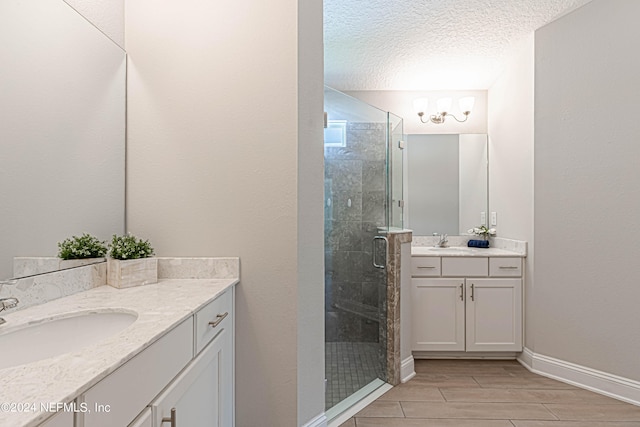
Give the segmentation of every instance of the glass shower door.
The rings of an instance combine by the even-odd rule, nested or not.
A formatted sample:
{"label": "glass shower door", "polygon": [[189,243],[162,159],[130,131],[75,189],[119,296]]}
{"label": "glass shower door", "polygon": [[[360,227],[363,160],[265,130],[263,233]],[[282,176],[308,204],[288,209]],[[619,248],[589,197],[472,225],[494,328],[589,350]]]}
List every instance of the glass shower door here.
{"label": "glass shower door", "polygon": [[388,113],[389,133],[389,166],[388,177],[389,211],[389,226],[393,229],[403,229],[403,211],[404,207],[403,192],[403,151],[405,142],[403,140],[403,119],[392,113]]}
{"label": "glass shower door", "polygon": [[386,245],[382,233],[387,229],[389,217],[388,204],[388,150],[389,128],[387,113],[337,91],[325,87],[325,109],[328,118],[325,133],[325,308],[326,404],[328,418],[350,405],[349,397],[380,385],[386,380],[386,283],[385,257]]}

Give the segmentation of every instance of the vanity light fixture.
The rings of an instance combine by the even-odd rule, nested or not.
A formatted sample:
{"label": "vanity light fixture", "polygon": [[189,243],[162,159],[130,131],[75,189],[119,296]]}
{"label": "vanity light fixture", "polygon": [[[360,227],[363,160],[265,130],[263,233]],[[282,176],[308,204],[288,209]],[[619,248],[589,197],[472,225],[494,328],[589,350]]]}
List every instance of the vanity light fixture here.
{"label": "vanity light fixture", "polygon": [[[454,115],[450,113],[452,104],[452,97],[439,98],[436,103],[436,113],[431,115],[426,114],[428,105],[429,103],[427,98],[419,98],[413,101],[414,108],[422,123],[426,123],[430,122],[436,124],[440,124],[444,123],[447,117],[452,117],[459,122],[465,122],[472,110],[475,102],[475,98],[470,96],[458,99],[460,110],[464,116],[464,119],[459,119]],[[426,115],[427,120],[424,119]]]}

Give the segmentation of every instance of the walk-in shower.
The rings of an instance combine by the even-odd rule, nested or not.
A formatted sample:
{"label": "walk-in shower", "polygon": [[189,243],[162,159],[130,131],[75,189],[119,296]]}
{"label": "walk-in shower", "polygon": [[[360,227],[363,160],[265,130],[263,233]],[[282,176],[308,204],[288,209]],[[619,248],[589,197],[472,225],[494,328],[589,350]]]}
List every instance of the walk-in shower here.
{"label": "walk-in shower", "polygon": [[390,227],[402,227],[402,159],[400,144],[402,137],[402,119],[330,88],[325,88],[324,102],[327,119],[325,131],[325,305],[326,405],[328,418],[351,405],[349,397],[383,384],[387,379],[387,324],[386,320],[387,306],[386,233]]}

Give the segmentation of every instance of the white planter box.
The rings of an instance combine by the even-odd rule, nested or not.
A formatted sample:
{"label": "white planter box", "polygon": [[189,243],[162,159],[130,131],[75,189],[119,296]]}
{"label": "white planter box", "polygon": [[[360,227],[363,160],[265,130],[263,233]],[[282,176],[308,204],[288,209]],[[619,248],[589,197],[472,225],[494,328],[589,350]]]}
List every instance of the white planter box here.
{"label": "white planter box", "polygon": [[129,260],[118,260],[107,257],[107,284],[116,288],[126,288],[148,284],[157,283],[158,279],[157,268],[158,263],[157,258],[145,258]]}

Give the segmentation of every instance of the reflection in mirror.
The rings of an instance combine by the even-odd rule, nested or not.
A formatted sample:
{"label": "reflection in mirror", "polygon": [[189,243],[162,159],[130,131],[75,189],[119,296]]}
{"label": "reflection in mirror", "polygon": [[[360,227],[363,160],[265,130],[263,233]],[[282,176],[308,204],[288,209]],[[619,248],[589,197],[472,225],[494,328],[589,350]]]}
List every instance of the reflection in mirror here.
{"label": "reflection in mirror", "polygon": [[486,134],[464,134],[460,135],[436,134],[432,135],[409,135],[407,139],[406,159],[407,171],[407,182],[405,190],[405,211],[407,228],[412,229],[415,236],[438,234],[460,235],[467,234],[467,230],[482,224],[480,218],[485,217],[488,210],[488,139]]}
{"label": "reflection in mirror", "polygon": [[57,256],[57,242],[86,232],[105,240],[115,233],[124,233],[125,80],[126,60],[122,49],[61,0],[1,0],[0,6],[0,137],[0,280],[17,276],[13,271],[13,257]]}

